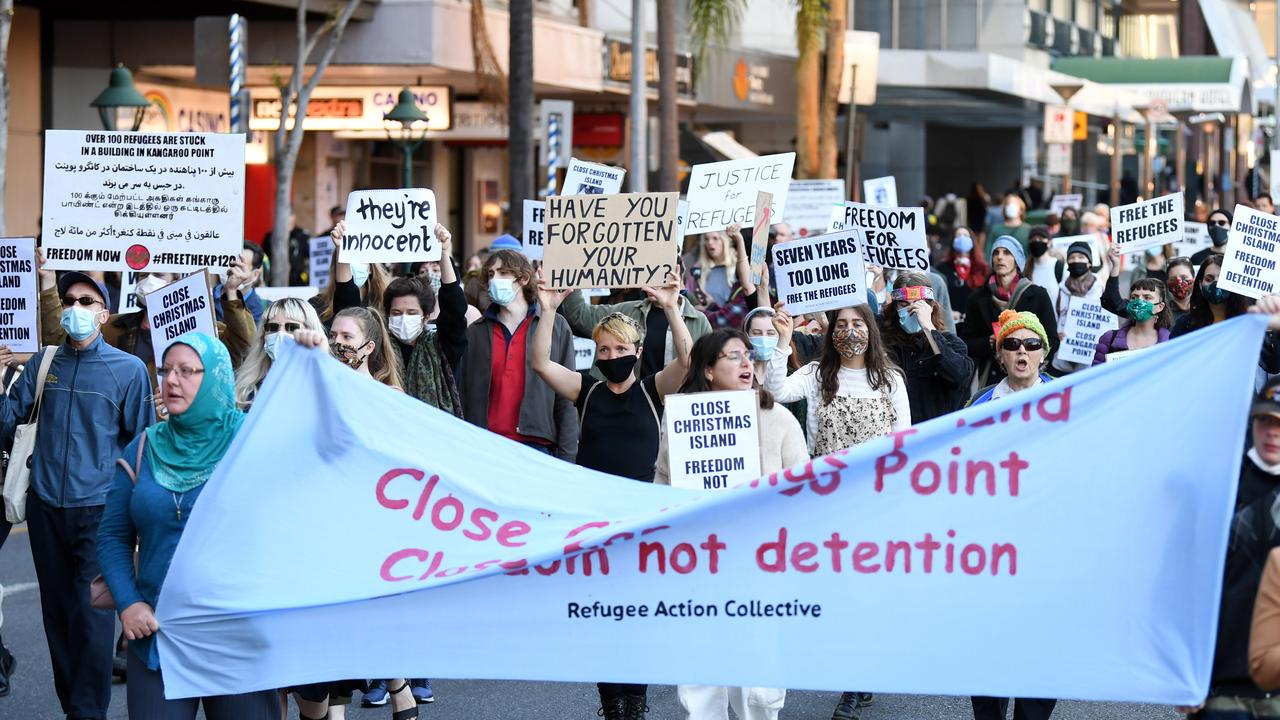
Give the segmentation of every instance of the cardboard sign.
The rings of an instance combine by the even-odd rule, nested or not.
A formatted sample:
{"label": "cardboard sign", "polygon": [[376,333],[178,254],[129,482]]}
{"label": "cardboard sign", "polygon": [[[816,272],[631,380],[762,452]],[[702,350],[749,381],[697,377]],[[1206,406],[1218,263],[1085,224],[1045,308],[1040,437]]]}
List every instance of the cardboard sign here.
{"label": "cardboard sign", "polygon": [[1134,204],[1110,208],[1110,217],[1113,241],[1121,253],[1131,252],[1177,242],[1183,239],[1184,197],[1182,191]]}
{"label": "cardboard sign", "polygon": [[722,230],[735,222],[749,227],[754,224],[755,202],[760,191],[772,193],[773,223],[785,221],[784,210],[788,195],[795,158],[794,152],[744,159],[702,164],[692,167],[688,186],[689,218],[684,231],[685,235]]}
{"label": "cardboard sign", "polygon": [[1067,208],[1073,208],[1078,211],[1081,207],[1083,203],[1083,194],[1059,194],[1054,196],[1050,202],[1049,213],[1061,215],[1063,210]]}
{"label": "cardboard sign", "polygon": [[309,242],[309,267],[308,284],[313,287],[320,288],[326,288],[329,284],[333,254],[335,246],[331,236],[327,235],[312,237]]}
{"label": "cardboard sign", "polygon": [[771,279],[778,292],[778,298],[793,315],[843,308],[866,303],[865,280],[866,275],[862,251],[858,242],[859,230],[842,230],[823,235],[797,239],[774,246]]}
{"label": "cardboard sign", "polygon": [[437,207],[433,191],[425,189],[355,191],[349,194],[346,209],[345,230],[338,258],[344,263],[385,263],[440,260],[441,250],[434,233],[437,222]]}
{"label": "cardboard sign", "polygon": [[593,366],[596,349],[596,343],[590,338],[575,337],[572,338],[575,360],[575,369],[580,371],[584,370],[588,370]]}
{"label": "cardboard sign", "polygon": [[752,390],[671,394],[665,400],[664,421],[667,441],[671,485],[675,487],[708,490],[724,490],[738,483],[756,479],[760,473],[759,430],[757,426],[757,392]]}
{"label": "cardboard sign", "polygon": [[151,336],[156,368],[162,367],[164,353],[177,338],[186,333],[195,331],[218,337],[213,307],[209,296],[207,271],[201,271],[190,275],[146,295],[146,310],[151,330]]}
{"label": "cardboard sign", "polygon": [[639,193],[635,194],[605,195],[551,196],[546,199],[543,268],[550,286],[557,289],[606,288],[625,288],[662,285],[668,273],[675,272],[680,243],[676,234],[677,193]]}
{"label": "cardboard sign", "polygon": [[787,222],[799,238],[822,233],[827,229],[832,206],[841,204],[847,200],[844,180],[816,180],[794,180],[790,182],[787,206]]}
{"label": "cardboard sign", "polygon": [[34,353],[39,351],[41,346],[37,323],[39,313],[38,290],[35,255],[35,239],[30,237],[0,238],[0,343],[14,353]]}
{"label": "cardboard sign", "polygon": [[765,264],[769,230],[772,223],[772,194],[761,190],[757,195],[752,232],[750,255],[750,267],[753,283],[760,284],[762,280]]}
{"label": "cardboard sign", "polygon": [[121,270],[178,272],[209,268],[221,271],[240,256],[244,238],[245,135],[216,133],[148,133],[48,130],[45,135],[44,193],[42,223],[46,270]]}
{"label": "cardboard sign", "polygon": [[864,199],[868,205],[883,207],[898,207],[898,201],[895,177],[890,176],[864,180]]}
{"label": "cardboard sign", "polygon": [[1224,250],[1225,259],[1217,280],[1217,286],[1226,290],[1257,299],[1276,292],[1280,284],[1280,272],[1277,268],[1277,262],[1280,258],[1280,217],[1260,212],[1242,205],[1236,205],[1227,244]]}
{"label": "cardboard sign", "polygon": [[541,200],[531,200],[525,199],[523,203],[523,217],[522,226],[523,230],[522,247],[523,254],[531,260],[542,260],[544,251],[544,229],[545,203]]}
{"label": "cardboard sign", "polygon": [[561,195],[594,195],[599,194],[612,195],[620,192],[626,171],[620,168],[582,161],[572,157],[561,190]]}
{"label": "cardboard sign", "polygon": [[1052,248],[1059,251],[1065,259],[1069,246],[1078,242],[1084,242],[1089,244],[1091,249],[1091,258],[1090,263],[1091,267],[1099,264],[1105,253],[1100,242],[1099,237],[1095,234],[1087,234],[1083,235],[1061,236],[1052,239],[1051,244]]}
{"label": "cardboard sign", "polygon": [[1108,330],[1115,329],[1118,325],[1116,316],[1102,307],[1097,298],[1070,297],[1067,316],[1061,329],[1065,336],[1058,349],[1057,357],[1066,362],[1091,364],[1095,355],[1099,338]]}
{"label": "cardboard sign", "polygon": [[927,273],[929,266],[929,251],[925,231],[925,222],[923,208],[884,208],[858,203],[848,202],[833,208],[829,227],[831,231],[844,230],[856,230],[859,245],[862,249],[864,264]]}
{"label": "cardboard sign", "polygon": [[123,271],[121,275],[121,285],[117,303],[116,314],[127,314],[139,311],[141,306],[136,296],[136,286],[140,273],[133,271]]}

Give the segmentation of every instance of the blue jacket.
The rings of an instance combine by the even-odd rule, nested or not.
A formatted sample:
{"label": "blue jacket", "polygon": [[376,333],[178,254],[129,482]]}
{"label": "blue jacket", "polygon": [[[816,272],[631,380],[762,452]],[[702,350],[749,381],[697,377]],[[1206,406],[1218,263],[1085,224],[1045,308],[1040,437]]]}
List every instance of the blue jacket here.
{"label": "blue jacket", "polygon": [[[995,383],[984,388],[977,393],[969,403],[970,406],[985,403],[992,400],[995,391],[1000,383]],[[1041,373],[1039,377],[1042,383],[1047,383],[1053,380],[1048,374]]]}
{"label": "blue jacket", "polygon": [[[100,335],[85,350],[77,351],[68,342],[58,347],[46,380],[35,446],[31,462],[31,490],[45,503],[58,508],[85,507],[105,504],[115,465],[125,446],[154,421],[151,384],[144,364],[138,358],[108,345]],[[18,424],[27,423],[32,411],[40,357],[36,354],[0,404],[0,436],[11,439]]]}

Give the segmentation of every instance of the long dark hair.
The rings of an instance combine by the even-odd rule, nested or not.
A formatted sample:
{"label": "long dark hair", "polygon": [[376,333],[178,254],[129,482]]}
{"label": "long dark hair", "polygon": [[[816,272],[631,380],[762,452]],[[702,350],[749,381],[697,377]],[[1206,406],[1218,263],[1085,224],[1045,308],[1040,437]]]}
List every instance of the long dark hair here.
{"label": "long dark hair", "polygon": [[[897,309],[909,303],[900,303],[892,298],[881,310],[880,327],[883,342],[887,353],[891,349],[914,347],[918,341],[923,341],[923,334],[910,335],[902,328]],[[908,272],[898,275],[894,283],[894,289],[911,286],[931,287],[928,277],[922,273]],[[940,329],[944,328],[940,305],[934,300],[927,300],[932,309],[931,318],[934,327]]]}
{"label": "long dark hair", "polygon": [[1155,328],[1171,329],[1173,324],[1173,313],[1170,307],[1171,298],[1164,283],[1158,279],[1147,277],[1135,281],[1131,287],[1131,293],[1136,290],[1143,290],[1155,292],[1164,305],[1163,309],[1154,315],[1156,319]]}
{"label": "long dark hair", "polygon": [[[1215,253],[1210,255],[1205,258],[1196,274],[1192,292],[1188,314],[1190,317],[1188,330],[1193,330],[1213,325],[1213,315],[1210,304],[1204,296],[1201,288],[1203,279],[1209,266],[1217,266],[1221,270],[1224,260],[1224,255]],[[1230,318],[1245,314],[1248,310],[1249,305],[1248,298],[1234,293],[1229,293],[1225,305],[1226,317]]]}
{"label": "long dark hair", "polygon": [[[740,341],[749,352],[751,345],[749,337],[742,331],[731,328],[721,328],[699,338],[694,344],[690,352],[690,363],[688,372],[678,390],[680,394],[713,391],[710,382],[706,379],[705,372],[716,364],[725,345],[730,341],[736,339]],[[770,409],[774,403],[773,396],[759,383],[759,378],[755,378],[754,382],[758,395],[761,409]]]}
{"label": "long dark hair", "polygon": [[[891,371],[898,369],[887,357],[876,319],[868,305],[858,305],[850,308],[863,319],[868,331],[868,345],[865,354],[865,360],[868,382],[873,389],[888,392],[892,390]],[[818,370],[822,404],[828,404],[834,400],[839,388],[838,375],[842,361],[842,357],[834,346],[833,340],[838,314],[844,310],[827,311],[828,324],[822,347]]]}

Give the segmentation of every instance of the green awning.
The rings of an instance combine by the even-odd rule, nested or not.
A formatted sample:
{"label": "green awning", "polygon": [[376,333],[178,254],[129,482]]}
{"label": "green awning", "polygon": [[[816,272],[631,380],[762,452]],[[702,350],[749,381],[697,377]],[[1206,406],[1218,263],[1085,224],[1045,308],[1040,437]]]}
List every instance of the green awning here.
{"label": "green awning", "polygon": [[1083,79],[1125,89],[1153,100],[1162,99],[1170,112],[1202,112],[1252,113],[1253,103],[1247,71],[1248,64],[1244,57],[1186,56],[1175,58],[1144,59],[1140,58],[1097,58],[1081,57],[1059,58],[1053,62],[1052,70]]}

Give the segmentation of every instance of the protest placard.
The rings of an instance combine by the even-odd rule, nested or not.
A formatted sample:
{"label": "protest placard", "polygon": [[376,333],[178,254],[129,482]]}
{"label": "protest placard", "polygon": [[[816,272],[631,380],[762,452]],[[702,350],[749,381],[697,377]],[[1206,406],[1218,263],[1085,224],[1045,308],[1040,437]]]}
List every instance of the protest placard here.
{"label": "protest placard", "polygon": [[739,483],[756,479],[760,472],[759,430],[757,426],[757,391],[741,390],[668,395],[664,412],[671,485],[680,488],[722,490]]}
{"label": "protest placard", "polygon": [[575,369],[580,371],[583,370],[589,370],[593,366],[596,350],[596,343],[590,338],[574,337],[572,338],[575,360]]}
{"label": "protest placard", "polygon": [[681,199],[677,205],[677,233],[678,237],[685,237],[684,228],[688,220],[689,205],[687,200]]}
{"label": "protest placard", "polygon": [[798,237],[805,237],[815,234],[822,234],[827,229],[832,206],[841,204],[847,200],[844,180],[810,179],[806,180],[794,180],[790,182],[786,210],[786,221]]}
{"label": "protest placard", "polygon": [[750,254],[750,269],[753,283],[758,284],[762,282],[768,244],[769,230],[772,223],[772,194],[765,191],[758,191],[752,230]]}
{"label": "protest placard", "polygon": [[1183,221],[1184,233],[1182,239],[1175,244],[1175,256],[1191,257],[1199,250],[1212,245],[1212,241],[1208,233],[1208,223]]}
{"label": "protest placard", "polygon": [[523,219],[522,226],[523,230],[522,249],[524,255],[531,260],[541,260],[543,256],[545,202],[541,200],[533,200],[525,199],[523,203]]}
{"label": "protest placard", "polygon": [[200,270],[146,295],[146,310],[151,330],[151,336],[156,368],[162,367],[164,353],[177,338],[188,332],[200,332],[218,338],[214,311],[209,296],[208,273]]}
{"label": "protest placard", "polygon": [[896,269],[927,272],[929,267],[929,253],[925,230],[923,208],[885,208],[851,202],[832,207],[829,230],[856,230],[858,243],[861,248],[864,264]]}
{"label": "protest placard", "polygon": [[1102,307],[1098,298],[1094,297],[1079,298],[1074,296],[1070,298],[1067,316],[1062,328],[1064,335],[1058,351],[1058,357],[1067,362],[1090,364],[1093,360],[1099,339],[1103,333],[1117,327],[1116,316]]}
{"label": "protest placard", "polygon": [[1052,248],[1060,253],[1065,258],[1070,245],[1079,242],[1088,243],[1091,249],[1091,258],[1090,263],[1091,267],[1100,263],[1102,258],[1105,254],[1099,238],[1096,234],[1083,234],[1085,235],[1061,236],[1054,238],[1051,242]]}
{"label": "protest placard", "polygon": [[1237,204],[1234,214],[1227,244],[1224,250],[1225,258],[1217,280],[1217,287],[1257,299],[1276,292],[1280,282],[1280,274],[1277,270],[1277,262],[1280,258],[1280,218]]}
{"label": "protest placard", "polygon": [[310,286],[323,289],[329,285],[331,268],[335,246],[331,236],[327,234],[311,238],[309,242],[309,269],[308,282]]}
{"label": "protest placard", "polygon": [[1128,205],[1110,208],[1110,217],[1113,242],[1121,253],[1143,250],[1149,247],[1174,243],[1183,240],[1184,194],[1180,192]]}
{"label": "protest placard", "polygon": [[441,250],[433,232],[437,223],[437,208],[433,190],[415,189],[355,191],[349,194],[346,208],[345,229],[339,254],[339,261],[347,263],[431,261],[440,259]]}
{"label": "protest placard", "polygon": [[1109,363],[1132,359],[1138,354],[1156,346],[1135,350],[1129,350],[1108,352],[1104,360]]}
{"label": "protest placard", "polygon": [[750,227],[754,222],[755,203],[759,191],[772,193],[773,223],[785,221],[785,209],[795,157],[793,152],[744,159],[701,164],[692,168],[688,188],[689,215],[684,235],[722,230],[735,222]]}
{"label": "protest placard", "polygon": [[616,194],[620,192],[625,173],[624,169],[600,164],[587,162],[571,158],[561,190],[561,195],[571,195]]}
{"label": "protest placard", "polygon": [[0,343],[14,353],[34,353],[39,351],[41,346],[37,323],[39,309],[35,254],[35,239],[30,237],[0,238]]}
{"label": "protest placard", "polygon": [[43,246],[48,270],[136,270],[178,272],[207,267],[216,271],[228,267],[241,253],[244,234],[244,135],[219,133],[133,133],[48,130],[45,135],[44,191],[42,212]]}
{"label": "protest placard", "polygon": [[883,207],[897,207],[898,203],[895,177],[891,176],[869,179],[864,181],[864,199],[868,205]]}
{"label": "protest placard", "polygon": [[136,295],[136,286],[141,273],[134,271],[122,271],[121,276],[121,283],[116,310],[116,314],[127,314],[139,311],[141,307]]}
{"label": "protest placard", "polygon": [[1080,209],[1083,203],[1083,194],[1056,194],[1050,202],[1049,213],[1061,215],[1063,210],[1069,207],[1078,210]]}
{"label": "protest placard", "polygon": [[660,285],[666,281],[667,274],[675,272],[679,249],[676,225],[678,194],[673,192],[606,195],[549,196],[546,201],[543,268],[550,286],[560,289],[644,287]]}
{"label": "protest placard", "polygon": [[792,315],[842,308],[866,303],[865,280],[865,268],[862,251],[858,243],[859,230],[850,229],[797,239],[774,246],[772,250],[773,262],[771,281],[777,289],[777,297]]}

